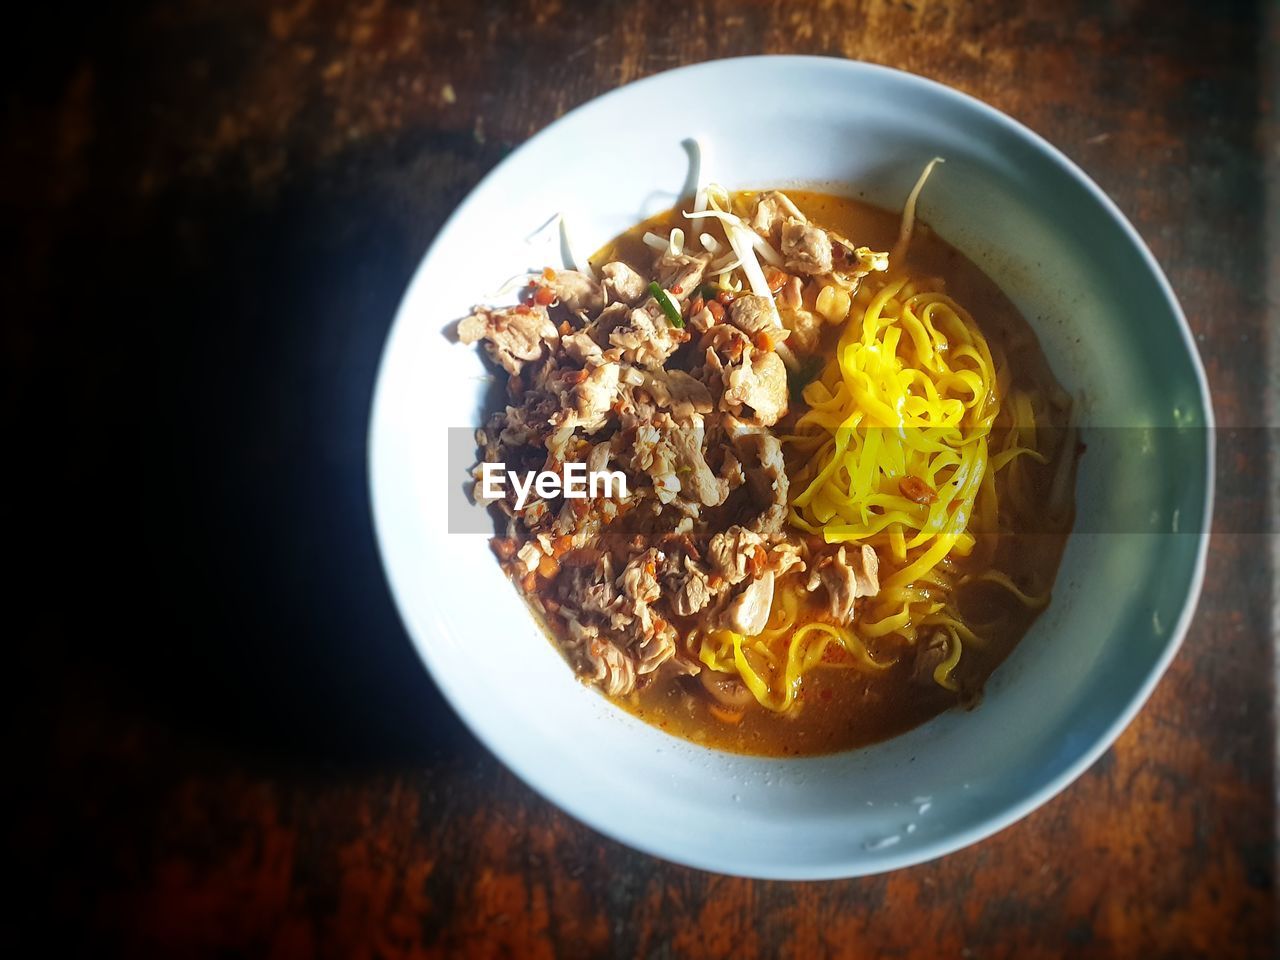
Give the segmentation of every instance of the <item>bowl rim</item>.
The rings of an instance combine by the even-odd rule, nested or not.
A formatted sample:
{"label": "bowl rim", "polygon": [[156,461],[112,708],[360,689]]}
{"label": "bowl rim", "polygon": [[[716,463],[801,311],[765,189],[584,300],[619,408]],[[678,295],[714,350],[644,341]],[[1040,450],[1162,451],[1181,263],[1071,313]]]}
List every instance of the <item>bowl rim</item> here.
{"label": "bowl rim", "polygon": [[[662,860],[725,875],[725,865],[650,844],[643,830],[607,821],[578,802],[571,791],[559,789],[556,778],[538,770],[526,757],[494,743],[470,719],[471,710],[433,661],[428,644],[419,641],[409,626],[408,601],[397,589],[388,567],[383,514],[379,504],[379,448],[386,368],[399,326],[410,321],[404,311],[429,262],[454,223],[466,218],[473,200],[531,145],[551,137],[579,113],[640,87],[668,81],[675,75],[691,77],[723,68],[725,64],[766,63],[772,66],[817,66],[887,79],[954,102],[1021,138],[1091,196],[1140,256],[1175,322],[1195,377],[1204,418],[1204,523],[1198,537],[1187,595],[1163,649],[1141,683],[1103,733],[1063,769],[1018,800],[996,807],[974,827],[948,832],[925,846],[867,864],[848,859],[790,870],[786,864],[731,875],[794,881],[837,879],[880,874],[932,861],[979,842],[1009,827],[1064,791],[1109,749],[1147,701],[1182,644],[1194,617],[1204,582],[1215,495],[1215,419],[1207,375],[1186,316],[1169,281],[1149,247],[1115,202],[1073,161],[1033,129],[977,98],[940,82],[903,70],[865,61],[829,56],[768,54],[707,60],[662,71],[617,87],[576,106],[523,142],[476,183],[438,230],[406,286],[385,339],[372,394],[367,446],[370,510],[384,577],[406,633],[440,693],[470,731],[503,765],[548,802],[604,836]],[[793,758],[774,758],[782,764]]]}

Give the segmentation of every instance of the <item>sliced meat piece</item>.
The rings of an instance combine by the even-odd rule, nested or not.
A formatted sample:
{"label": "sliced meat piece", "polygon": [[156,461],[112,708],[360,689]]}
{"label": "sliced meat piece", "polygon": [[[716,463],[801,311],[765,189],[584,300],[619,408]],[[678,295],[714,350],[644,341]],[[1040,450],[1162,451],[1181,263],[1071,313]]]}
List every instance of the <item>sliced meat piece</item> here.
{"label": "sliced meat piece", "polygon": [[665,250],[657,257],[654,266],[655,278],[660,286],[679,299],[690,296],[701,281],[711,260],[711,254],[673,254]]}
{"label": "sliced meat piece", "polygon": [[551,280],[543,279],[543,283],[560,301],[564,305],[574,312],[595,311],[605,307],[605,292],[601,283],[584,273],[572,270],[555,271]]}
{"label": "sliced meat piece", "polygon": [[589,437],[610,423],[610,416],[619,397],[619,382],[620,368],[618,362],[596,359],[584,370],[564,369],[555,372],[549,382],[550,389],[558,401],[558,409],[548,418],[553,431],[545,438],[546,451],[561,461],[575,459],[569,451],[578,433]]}
{"label": "sliced meat piece", "polygon": [[715,317],[709,308],[705,307],[695,312],[691,312],[685,321],[687,326],[698,333],[704,333],[712,327],[716,322]]}
{"label": "sliced meat piece", "polygon": [[[718,402],[718,398],[723,389],[723,376],[724,364],[713,346],[707,345],[708,336],[704,336],[697,349],[703,352],[704,364],[694,369],[693,374],[706,385]],[[741,333],[735,330],[735,334],[741,338]]]}
{"label": "sliced meat piece", "polygon": [[741,486],[745,483],[745,476],[740,462],[731,450],[724,450],[724,457],[720,472],[720,476],[728,482],[731,490]]}
{"label": "sliced meat piece", "polygon": [[[854,574],[855,582],[855,596],[871,597],[879,594],[880,586],[878,575],[879,569],[878,555],[871,546],[864,544],[858,550],[851,549],[848,556],[848,562]],[[844,552],[843,547],[840,552]]]}
{"label": "sliced meat piece", "polygon": [[615,616],[611,622],[616,629],[623,629],[632,639],[628,647],[637,651],[640,658],[641,673],[650,672],[673,654],[676,636],[668,623],[653,606],[662,597],[662,588],[657,575],[664,563],[664,554],[656,548],[650,548],[632,556],[616,582],[622,593],[622,617]]}
{"label": "sliced meat piece", "polygon": [[763,426],[773,425],[788,412],[788,394],[786,368],[780,357],[771,351],[763,352],[748,348],[739,362],[726,367],[723,375],[724,389],[720,402],[721,409],[739,416],[745,421]]}
{"label": "sliced meat piece", "polygon": [[691,616],[705,608],[711,601],[714,594],[709,584],[709,578],[699,565],[686,554],[683,559],[684,574],[674,592],[672,607],[679,616]]}
{"label": "sliced meat piece", "polygon": [[525,567],[526,572],[531,572],[537,568],[539,563],[544,554],[536,542],[530,541],[524,544],[517,552],[517,557]]}
{"label": "sliced meat piece", "polygon": [[821,586],[826,589],[828,596],[828,608],[835,621],[843,623],[853,623],[857,598],[876,596],[879,592],[878,567],[878,558],[872,546],[862,544],[849,550],[843,545],[833,554],[828,554],[816,563],[810,573],[807,587],[811,592]]}
{"label": "sliced meat piece", "polygon": [[639,366],[660,367],[677,348],[684,338],[683,332],[672,326],[651,296],[642,306],[630,311],[625,322],[614,328],[608,335],[609,343],[620,349],[622,359]]}
{"label": "sliced meat piece", "polygon": [[610,441],[603,441],[593,445],[586,463],[587,471],[596,473],[608,470],[612,451]]}
{"label": "sliced meat piece", "polygon": [[789,198],[781,191],[768,191],[758,198],[749,225],[767,239],[776,239],[779,230],[789,218],[804,222],[806,218]]}
{"label": "sliced meat piece", "polygon": [[582,329],[561,337],[560,341],[566,355],[577,364],[585,365],[591,358],[598,358],[602,356],[601,346],[593,339],[588,329]]}
{"label": "sliced meat piece", "polygon": [[707,550],[707,557],[711,570],[731,585],[739,584],[749,576],[751,560],[756,551],[764,551],[764,541],[759,535],[739,525],[734,525],[725,531],[714,534],[710,539]]}
{"label": "sliced meat piece", "polygon": [[677,634],[673,627],[665,621],[655,618],[648,632],[635,647],[637,658],[637,673],[641,675],[652,673],[672,658],[676,651]]}
{"label": "sliced meat piece", "polygon": [[539,363],[530,371],[526,371],[520,379],[525,388],[524,396],[554,396],[558,401],[563,378],[572,371],[571,365],[563,364],[563,351],[558,351],[545,362]]}
{"label": "sliced meat piece", "polygon": [[695,503],[704,506],[714,506],[724,502],[729,492],[728,482],[718,479],[705,460],[705,422],[698,413],[677,421],[665,413],[656,413],[652,418],[637,427],[632,445],[631,467],[650,475],[659,501],[668,505],[682,492]]}
{"label": "sliced meat piece", "polygon": [[660,502],[665,504],[674,501],[681,488],[680,482],[676,475],[677,458],[667,433],[655,422],[648,420],[637,425],[631,447],[631,470],[645,473],[650,476],[656,494]]}
{"label": "sliced meat piece", "polygon": [[766,569],[772,570],[776,576],[780,577],[795,567],[802,571],[805,567],[805,563],[798,545],[786,540],[782,540],[770,546],[766,561]]}
{"label": "sliced meat piece", "polygon": [[545,423],[539,426],[532,423],[522,407],[508,405],[503,414],[495,414],[496,442],[491,445],[483,459],[492,462],[497,462],[503,459],[500,453],[501,448],[511,448],[534,444],[541,433],[545,431]]}
{"label": "sliced meat piece", "polygon": [[607,696],[622,696],[634,690],[638,670],[636,661],[610,640],[598,635],[586,640],[584,647],[586,668],[583,672],[585,678],[596,684]]}
{"label": "sliced meat piece", "polygon": [[659,599],[661,591],[657,578],[657,570],[664,558],[663,554],[655,548],[650,548],[635,556],[628,561],[618,579],[618,584],[624,595],[636,604],[651,604]]}
{"label": "sliced meat piece", "polygon": [[737,297],[730,308],[729,319],[732,324],[754,340],[759,332],[767,332],[775,342],[785,339],[788,332],[780,325],[778,314],[769,298],[751,294]]}
{"label": "sliced meat piece", "polygon": [[526,363],[537,360],[544,355],[544,349],[554,350],[559,341],[559,336],[544,307],[536,305],[497,310],[481,308],[458,323],[458,337],[462,343],[471,344],[481,340],[492,359],[512,375],[520,373]]}
{"label": "sliced meat piece", "polygon": [[705,458],[705,427],[703,417],[695,413],[686,419],[674,420],[664,415],[668,441],[676,455],[676,472],[681,491],[703,506],[716,506],[724,502],[728,495],[729,487],[727,481],[718,478],[710,468]]}
{"label": "sliced meat piece", "polygon": [[730,600],[724,612],[723,621],[728,628],[744,636],[755,636],[764,630],[770,615],[774,595],[775,577],[772,571],[767,571],[758,578],[751,581],[737,594]]}
{"label": "sliced meat piece", "polygon": [[555,582],[556,591],[563,608],[570,611],[601,618],[610,618],[617,612],[619,596],[615,583],[612,559],[608,553],[603,553],[592,566],[563,566]]}
{"label": "sliced meat piece", "polygon": [[712,352],[724,355],[732,361],[740,359],[746,349],[752,346],[750,337],[731,324],[722,323],[715,325],[702,335],[699,342],[699,349],[708,351],[707,364],[710,369],[723,371],[724,365],[717,356],[712,356]]}
{"label": "sliced meat piece", "polygon": [[782,252],[789,270],[809,275],[828,274],[832,269],[832,243],[826,231],[802,221],[792,218],[782,226]]}
{"label": "sliced meat piece", "polygon": [[630,309],[627,305],[620,303],[610,303],[585,329],[590,332],[593,340],[603,348],[607,348],[609,344],[609,336],[613,330],[626,324]]}
{"label": "sliced meat piece", "polygon": [[574,426],[589,435],[601,429],[608,421],[608,416],[618,395],[620,366],[614,362],[604,362],[588,368],[586,378],[572,388]]}
{"label": "sliced meat piece", "polygon": [[781,310],[782,321],[790,333],[787,343],[792,350],[807,353],[813,352],[819,346],[824,322],[820,316],[802,307],[790,307],[784,306]]}
{"label": "sliced meat piece", "polygon": [[832,243],[833,270],[850,277],[861,278],[872,272],[888,270],[889,253],[874,251],[865,246],[856,246],[850,241],[834,233],[829,233]]}
{"label": "sliced meat piece", "polygon": [[668,409],[678,418],[687,417],[694,413],[704,414],[712,412],[714,406],[711,394],[703,383],[684,371],[662,368],[644,372],[643,384],[653,398],[659,409]]}
{"label": "sliced meat piece", "polygon": [[789,486],[781,444],[778,438],[768,431],[745,423],[727,414],[722,416],[722,426],[743,463],[753,504],[762,511],[748,526],[757,533],[775,533],[781,531],[786,517]]}
{"label": "sliced meat piece", "polygon": [[599,520],[593,519],[584,521],[575,508],[576,501],[565,498],[551,526],[550,537],[570,537],[573,548],[582,547],[593,541],[599,526]]}
{"label": "sliced meat piece", "polygon": [[601,269],[604,289],[611,300],[618,301],[628,305],[634,304],[644,296],[647,284],[644,278],[624,262],[616,261],[605,264]]}

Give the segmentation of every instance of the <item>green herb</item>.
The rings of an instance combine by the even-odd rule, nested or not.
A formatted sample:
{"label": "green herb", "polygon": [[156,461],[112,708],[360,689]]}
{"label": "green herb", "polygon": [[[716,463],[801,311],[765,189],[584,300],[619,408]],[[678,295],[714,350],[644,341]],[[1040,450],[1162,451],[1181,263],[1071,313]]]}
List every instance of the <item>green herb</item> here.
{"label": "green herb", "polygon": [[697,288],[696,295],[701,297],[705,300],[712,300],[716,298],[720,292],[719,288],[712,284],[702,284]]}
{"label": "green herb", "polygon": [[673,327],[683,328],[684,324],[679,307],[667,292],[661,288],[657,282],[653,281],[649,284],[648,291],[655,299]]}

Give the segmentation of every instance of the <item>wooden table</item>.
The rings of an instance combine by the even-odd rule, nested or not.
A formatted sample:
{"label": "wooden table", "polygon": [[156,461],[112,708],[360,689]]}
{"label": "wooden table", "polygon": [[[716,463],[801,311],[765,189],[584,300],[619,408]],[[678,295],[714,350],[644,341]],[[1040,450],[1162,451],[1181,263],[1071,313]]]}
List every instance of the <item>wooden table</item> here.
{"label": "wooden table", "polygon": [[[1275,17],[1246,5],[1140,3],[849,3],[353,4],[179,0],[171,5],[70,14],[30,6],[12,24],[3,148],[7,285],[5,425],[24,455],[8,463],[25,488],[7,502],[6,527],[33,533],[13,600],[41,600],[12,643],[10,769],[9,861],[25,892],[14,916],[39,924],[43,942],[97,955],[398,957],[591,955],[1016,957],[1268,955],[1276,944],[1272,569],[1266,434],[1223,444],[1217,526],[1203,600],[1184,648],[1147,707],[1109,753],[1062,796],[993,839],[932,864],[866,880],[807,884],[749,882],[667,865],[601,838],[532,794],[469,736],[421,669],[390,604],[371,533],[364,462],[369,399],[380,348],[400,293],[442,219],[503,155],[566,110],[616,85],[690,61],[764,51],[856,57],[912,70],[978,96],[1038,130],[1084,167],[1130,216],[1170,275],[1205,356],[1221,422],[1254,427],[1276,423],[1276,302],[1267,328],[1264,224],[1267,133],[1274,139]],[[650,118],[635,118],[638,149]]]}

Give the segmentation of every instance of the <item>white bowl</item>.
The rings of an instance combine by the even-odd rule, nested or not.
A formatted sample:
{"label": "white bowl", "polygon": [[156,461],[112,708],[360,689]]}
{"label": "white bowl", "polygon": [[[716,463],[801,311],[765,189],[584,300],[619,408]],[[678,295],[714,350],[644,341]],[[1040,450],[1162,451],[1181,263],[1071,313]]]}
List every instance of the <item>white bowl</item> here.
{"label": "white bowl", "polygon": [[[1156,262],[1121,213],[1079,169],[1032,132],[977,100],[912,75],[862,63],[803,57],[762,57],[712,62],[673,71],[621,88],[568,114],[517,150],[477,186],[436,238],[406,293],[386,346],[371,418],[370,463],[373,512],[388,579],[409,633],[443,694],[480,739],[521,778],[557,805],[610,837],[670,860],[729,874],[794,879],[845,877],[889,870],[940,856],[1003,829],[1063,789],[1108,747],[1145,700],[1184,636],[1200,589],[1211,506],[1211,411],[1204,374],[1178,304]],[[822,186],[897,209],[927,159],[944,156],[921,200],[920,215],[996,280],[1034,326],[1061,382],[1079,398],[1087,450],[1078,478],[1078,520],[1061,568],[1051,606],[991,680],[978,710],[953,711],[884,744],[836,755],[786,760],[729,755],[678,740],[631,717],[576,681],[499,570],[482,535],[449,533],[445,505],[466,480],[445,467],[450,430],[479,424],[487,390],[478,350],[448,343],[441,332],[521,270],[560,262],[553,231],[527,241],[554,213],[565,212],[580,249],[588,252],[640,218],[674,204],[688,177],[688,136],[701,138],[711,178],[729,187]]]}

